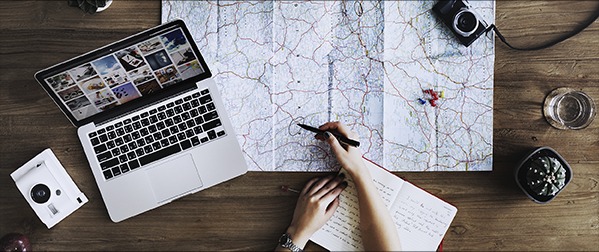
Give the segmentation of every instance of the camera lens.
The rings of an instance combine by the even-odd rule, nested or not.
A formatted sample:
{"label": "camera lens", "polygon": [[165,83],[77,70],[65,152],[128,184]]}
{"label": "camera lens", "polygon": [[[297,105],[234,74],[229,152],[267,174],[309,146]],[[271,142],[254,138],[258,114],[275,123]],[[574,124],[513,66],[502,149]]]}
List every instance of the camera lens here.
{"label": "camera lens", "polygon": [[455,30],[462,36],[467,37],[474,33],[478,29],[479,21],[476,15],[470,11],[466,9],[462,9],[455,15],[454,19],[454,23],[453,25]]}
{"label": "camera lens", "polygon": [[45,203],[49,200],[51,193],[49,187],[43,184],[36,184],[31,190],[31,197],[33,201],[39,204]]}

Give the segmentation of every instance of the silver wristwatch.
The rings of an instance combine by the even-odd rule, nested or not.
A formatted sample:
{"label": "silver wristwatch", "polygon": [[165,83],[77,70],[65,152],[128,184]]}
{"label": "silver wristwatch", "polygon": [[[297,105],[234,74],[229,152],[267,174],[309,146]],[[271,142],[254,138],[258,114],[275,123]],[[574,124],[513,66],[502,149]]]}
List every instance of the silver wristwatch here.
{"label": "silver wristwatch", "polygon": [[293,243],[293,242],[289,234],[288,233],[284,233],[280,238],[279,241],[279,245],[281,245],[281,247],[289,249],[293,252],[303,252],[303,250]]}

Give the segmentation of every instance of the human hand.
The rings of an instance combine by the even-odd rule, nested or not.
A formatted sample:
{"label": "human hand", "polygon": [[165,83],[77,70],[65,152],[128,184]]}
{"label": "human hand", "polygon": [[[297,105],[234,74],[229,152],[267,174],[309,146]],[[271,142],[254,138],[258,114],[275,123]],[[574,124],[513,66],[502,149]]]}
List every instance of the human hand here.
{"label": "human hand", "polygon": [[303,248],[311,236],[323,226],[332,216],[339,204],[339,195],[347,186],[347,182],[344,181],[344,174],[336,177],[331,175],[323,178],[317,177],[310,180],[304,187],[301,192],[297,202],[292,221],[287,231],[290,235],[293,241],[298,247]]}
{"label": "human hand", "polygon": [[[317,134],[315,138],[328,142],[332,150],[342,167],[352,175],[359,174],[366,168],[362,158],[362,154],[359,148],[347,145],[348,144],[340,143],[331,133],[327,132],[324,134]],[[358,140],[358,135],[352,131],[345,125],[339,122],[328,122],[319,127],[320,130],[329,131],[336,131],[342,135],[351,139]]]}

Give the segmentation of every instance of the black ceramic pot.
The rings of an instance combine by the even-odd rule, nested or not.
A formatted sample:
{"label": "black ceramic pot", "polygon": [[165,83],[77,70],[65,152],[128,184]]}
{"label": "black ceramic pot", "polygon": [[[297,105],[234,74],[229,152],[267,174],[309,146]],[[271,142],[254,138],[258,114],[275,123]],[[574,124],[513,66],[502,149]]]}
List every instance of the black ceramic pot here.
{"label": "black ceramic pot", "polygon": [[569,165],[556,151],[549,147],[539,147],[527,155],[516,167],[515,174],[515,178],[518,185],[530,199],[537,203],[547,203],[556,197],[565,187],[570,181],[572,177],[572,171]]}

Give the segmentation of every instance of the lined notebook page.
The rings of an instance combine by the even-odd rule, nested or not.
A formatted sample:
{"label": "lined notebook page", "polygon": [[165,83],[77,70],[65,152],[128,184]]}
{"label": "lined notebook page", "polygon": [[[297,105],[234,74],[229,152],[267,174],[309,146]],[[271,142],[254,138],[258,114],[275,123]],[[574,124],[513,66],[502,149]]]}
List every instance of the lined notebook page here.
{"label": "lined notebook page", "polygon": [[[404,251],[435,251],[443,238],[457,212],[457,208],[375,165],[365,160],[380,194],[385,202],[398,229],[400,242]],[[324,226],[311,237],[312,241],[331,251],[364,251],[359,226],[359,208],[357,194],[354,183],[348,178],[348,186],[340,196],[340,204],[333,216]]]}
{"label": "lined notebook page", "polygon": [[[347,178],[348,185],[344,191],[340,194],[340,204],[336,211],[328,222],[318,231],[311,237],[312,241],[332,251],[363,251],[363,249],[359,226],[359,206],[356,188],[352,178]],[[388,208],[392,204],[404,182],[402,179],[389,173],[368,161],[364,160],[371,173],[375,185]]]}
{"label": "lined notebook page", "polygon": [[396,225],[398,229],[403,251],[435,251],[443,238],[457,212],[457,208],[439,199],[425,191],[411,184],[406,182],[403,186],[397,198],[390,211]]}

